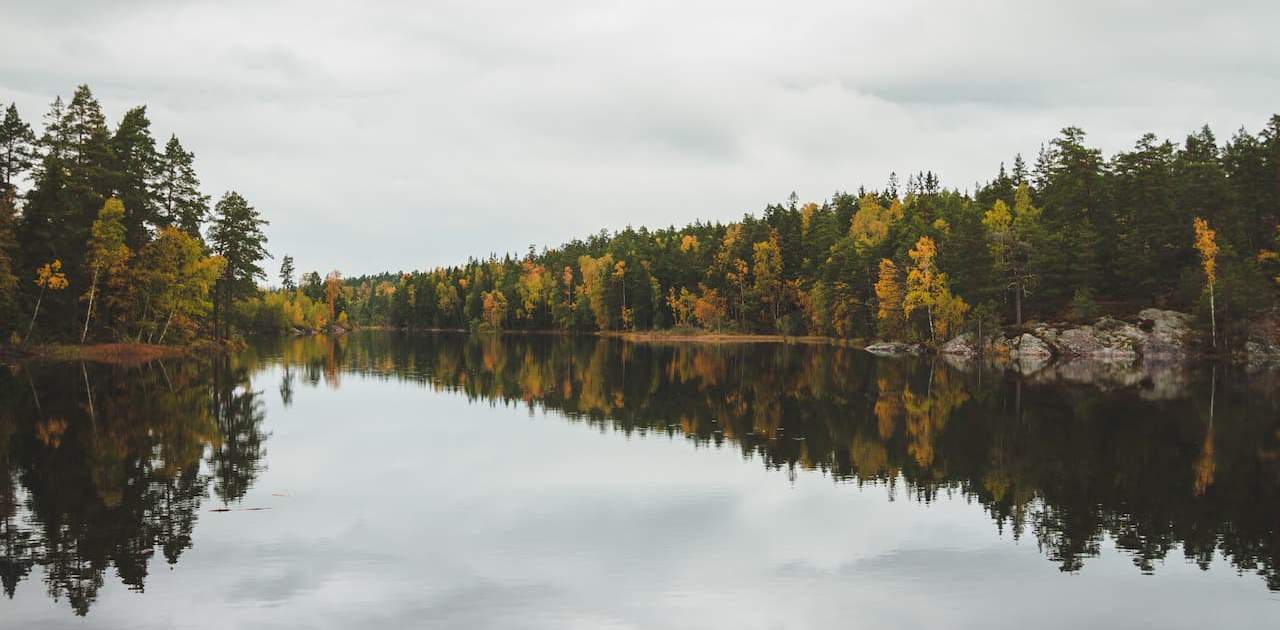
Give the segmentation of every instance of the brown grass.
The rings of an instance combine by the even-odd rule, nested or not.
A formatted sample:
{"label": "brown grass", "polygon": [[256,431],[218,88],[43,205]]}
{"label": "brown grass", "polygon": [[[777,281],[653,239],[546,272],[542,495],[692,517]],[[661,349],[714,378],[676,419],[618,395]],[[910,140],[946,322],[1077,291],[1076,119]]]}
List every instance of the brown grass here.
{"label": "brown grass", "polygon": [[844,339],[820,336],[790,336],[777,334],[729,333],[698,330],[673,330],[667,331],[599,332],[600,336],[619,338],[630,342],[647,343],[705,343],[709,344],[732,343],[791,343],[861,347],[866,344],[861,339]]}
{"label": "brown grass", "polygon": [[127,364],[144,363],[160,359],[184,357],[194,355],[195,347],[129,343],[106,343],[85,345],[55,344],[31,346],[25,349],[28,359],[47,361],[85,361],[118,364]]}

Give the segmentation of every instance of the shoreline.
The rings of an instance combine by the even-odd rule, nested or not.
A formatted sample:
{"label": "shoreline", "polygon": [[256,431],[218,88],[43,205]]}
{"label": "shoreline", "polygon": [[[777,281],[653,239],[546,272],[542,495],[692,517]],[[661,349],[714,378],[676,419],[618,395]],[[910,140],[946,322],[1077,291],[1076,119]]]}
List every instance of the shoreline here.
{"label": "shoreline", "polygon": [[755,333],[728,333],[709,331],[693,331],[689,332],[653,330],[649,331],[598,331],[589,334],[601,337],[616,338],[635,343],[667,343],[690,342],[712,344],[735,343],[773,343],[827,345],[865,349],[866,341],[859,338],[843,338],[809,335],[796,336],[777,334]]}
{"label": "shoreline", "polygon": [[495,332],[475,332],[462,328],[403,328],[381,325],[361,326],[345,332],[370,331],[413,333],[448,333],[472,335],[553,336],[587,336],[618,339],[636,343],[662,343],[691,342],[711,344],[734,343],[790,343],[839,346],[863,349],[867,344],[866,340],[859,338],[844,338],[810,335],[787,335],[772,333],[743,333],[696,330],[590,331],[553,330],[531,329],[506,329]]}
{"label": "shoreline", "polygon": [[0,363],[15,362],[88,362],[123,365],[140,364],[162,359],[195,358],[230,352],[233,348],[229,344],[207,341],[183,345],[166,345],[124,342],[77,344],[50,343],[46,344],[33,344],[24,348],[9,346],[0,347]]}

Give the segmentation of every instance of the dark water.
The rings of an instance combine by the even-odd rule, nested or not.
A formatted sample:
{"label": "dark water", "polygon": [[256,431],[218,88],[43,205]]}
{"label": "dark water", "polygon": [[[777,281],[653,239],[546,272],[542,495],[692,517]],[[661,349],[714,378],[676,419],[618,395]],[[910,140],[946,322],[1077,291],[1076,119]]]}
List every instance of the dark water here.
{"label": "dark water", "polygon": [[0,627],[205,628],[383,627],[502,628],[1129,628],[1280,628],[1280,377],[1220,367],[1139,371],[1075,366],[1026,375],[926,361],[878,360],[856,350],[776,344],[644,346],[591,338],[422,336],[364,333],[335,340],[315,338],[264,346],[215,364],[169,361],[131,368],[73,364],[7,366],[0,370]]}

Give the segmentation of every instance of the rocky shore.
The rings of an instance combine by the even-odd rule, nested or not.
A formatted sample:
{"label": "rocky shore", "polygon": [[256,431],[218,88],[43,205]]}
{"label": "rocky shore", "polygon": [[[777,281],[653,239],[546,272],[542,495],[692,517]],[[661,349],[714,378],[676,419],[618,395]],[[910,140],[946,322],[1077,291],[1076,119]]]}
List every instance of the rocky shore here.
{"label": "rocky shore", "polygon": [[[938,346],[937,353],[957,364],[980,357],[1030,374],[1045,370],[1067,377],[1074,373],[1129,373],[1134,365],[1143,365],[1144,372],[1202,357],[1204,341],[1193,327],[1191,315],[1176,311],[1148,308],[1127,319],[1103,317],[1090,324],[1052,323],[1032,323],[1017,329],[1008,329],[980,339],[973,333],[962,334]],[[1257,322],[1251,327],[1248,342],[1230,358],[1251,366],[1280,365],[1280,316],[1273,316]],[[930,351],[925,345],[896,342],[878,342],[866,346],[867,351],[880,356],[906,356],[921,355]]]}
{"label": "rocky shore", "polygon": [[1042,363],[1055,358],[1066,360],[1077,359],[1123,362],[1144,361],[1181,361],[1194,355],[1198,340],[1191,326],[1191,316],[1180,312],[1150,308],[1141,311],[1131,322],[1104,316],[1092,324],[1075,325],[1071,324],[1035,323],[1009,337],[1003,334],[985,338],[980,343],[972,333],[963,334],[943,344],[939,349],[939,353],[967,357],[986,355],[998,358],[1004,357],[1021,362]]}

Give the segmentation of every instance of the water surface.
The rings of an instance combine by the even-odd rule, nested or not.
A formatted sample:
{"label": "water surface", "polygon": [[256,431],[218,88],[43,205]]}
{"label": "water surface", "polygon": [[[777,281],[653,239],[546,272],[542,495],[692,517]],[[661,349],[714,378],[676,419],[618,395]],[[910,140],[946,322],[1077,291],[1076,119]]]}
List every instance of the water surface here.
{"label": "water surface", "polygon": [[975,628],[1278,627],[1280,616],[1280,390],[1277,375],[1207,367],[1134,370],[1061,365],[1025,374],[926,360],[881,360],[854,349],[784,344],[636,345],[588,337],[417,335],[373,332],[266,344],[215,363],[165,361],[134,367],[29,363],[0,369],[0,627],[190,628],[271,627],[663,628],[954,627]]}

